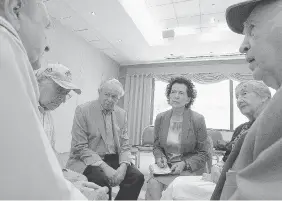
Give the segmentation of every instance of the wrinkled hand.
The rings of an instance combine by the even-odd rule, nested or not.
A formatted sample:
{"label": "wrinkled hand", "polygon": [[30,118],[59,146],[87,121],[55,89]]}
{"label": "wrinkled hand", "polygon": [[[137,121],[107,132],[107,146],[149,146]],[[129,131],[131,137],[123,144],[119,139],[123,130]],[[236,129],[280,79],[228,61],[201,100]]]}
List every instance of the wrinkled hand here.
{"label": "wrinkled hand", "polygon": [[215,148],[219,150],[226,150],[226,147],[228,143],[223,140],[217,140],[217,144],[216,144]]}
{"label": "wrinkled hand", "polygon": [[124,180],[127,168],[128,167],[124,164],[120,164],[122,165],[116,170],[116,174],[114,175],[115,179],[115,183],[116,187],[118,185]]}
{"label": "wrinkled hand", "polygon": [[176,163],[174,165],[173,164],[171,168],[172,174],[178,174],[182,173],[186,165],[187,164],[183,161]]}
{"label": "wrinkled hand", "polygon": [[217,144],[220,145],[226,146],[227,142],[223,140],[217,140]]}
{"label": "wrinkled hand", "polygon": [[109,190],[108,187],[100,187],[100,188],[96,190],[96,199],[94,200],[107,200],[109,199],[109,195],[107,194]]}
{"label": "wrinkled hand", "polygon": [[114,185],[115,187],[117,182],[116,179],[117,171],[110,167],[110,166],[107,165],[103,168],[102,168],[105,174],[108,179],[110,186],[114,187]]}
{"label": "wrinkled hand", "polygon": [[166,168],[168,166],[167,163],[167,159],[165,157],[161,157],[161,158],[156,159],[157,166],[161,168]]}
{"label": "wrinkled hand", "polygon": [[90,200],[108,200],[109,198],[108,194],[107,194],[109,190],[108,187],[102,187],[94,183],[86,181],[78,181],[73,184]]}

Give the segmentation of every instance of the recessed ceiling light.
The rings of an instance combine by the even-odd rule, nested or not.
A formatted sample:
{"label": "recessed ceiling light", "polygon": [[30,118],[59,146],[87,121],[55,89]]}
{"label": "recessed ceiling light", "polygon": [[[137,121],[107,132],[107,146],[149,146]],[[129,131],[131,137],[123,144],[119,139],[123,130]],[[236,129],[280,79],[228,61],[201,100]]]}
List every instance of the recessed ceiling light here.
{"label": "recessed ceiling light", "polygon": [[174,30],[176,36],[181,36],[190,35],[197,34],[197,30],[189,27],[176,27]]}
{"label": "recessed ceiling light", "polygon": [[91,15],[95,16],[96,15],[94,11],[93,12],[92,10]]}
{"label": "recessed ceiling light", "polygon": [[214,24],[216,20],[213,16],[210,20],[210,23]]}
{"label": "recessed ceiling light", "polygon": [[120,39],[116,41],[119,43],[123,41]]}

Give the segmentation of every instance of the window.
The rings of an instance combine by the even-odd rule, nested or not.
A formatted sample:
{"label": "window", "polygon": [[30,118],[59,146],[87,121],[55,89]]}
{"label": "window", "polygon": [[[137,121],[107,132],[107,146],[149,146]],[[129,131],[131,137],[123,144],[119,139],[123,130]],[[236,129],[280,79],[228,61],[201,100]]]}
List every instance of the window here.
{"label": "window", "polygon": [[155,84],[154,99],[154,103],[153,120],[153,125],[155,120],[155,119],[158,114],[167,110],[171,108],[171,107],[167,102],[167,100],[165,94],[167,83],[162,81],[155,80]]}
{"label": "window", "polygon": [[193,110],[202,114],[205,118],[207,128],[222,129],[230,129],[230,109],[229,84],[229,80],[225,80],[219,83],[207,84],[202,84],[194,83],[197,91],[197,97],[192,107]]}

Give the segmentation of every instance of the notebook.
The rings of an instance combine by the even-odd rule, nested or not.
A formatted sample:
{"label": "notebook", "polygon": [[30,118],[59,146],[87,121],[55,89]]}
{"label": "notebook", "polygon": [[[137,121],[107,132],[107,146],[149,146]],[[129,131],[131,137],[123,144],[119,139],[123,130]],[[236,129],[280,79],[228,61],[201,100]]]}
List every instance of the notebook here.
{"label": "notebook", "polygon": [[167,166],[166,168],[161,168],[156,164],[151,164],[149,168],[150,168],[151,173],[155,176],[158,176],[171,175],[172,173],[171,169]]}

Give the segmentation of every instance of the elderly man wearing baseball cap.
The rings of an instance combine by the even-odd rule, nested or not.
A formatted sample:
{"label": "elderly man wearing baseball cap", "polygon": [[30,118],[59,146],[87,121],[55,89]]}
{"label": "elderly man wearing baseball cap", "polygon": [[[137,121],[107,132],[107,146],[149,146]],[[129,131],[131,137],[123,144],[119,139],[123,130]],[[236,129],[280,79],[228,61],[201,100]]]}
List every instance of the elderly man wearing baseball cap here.
{"label": "elderly man wearing baseball cap", "polygon": [[[55,133],[53,120],[50,112],[56,109],[70,97],[69,93],[73,91],[78,94],[81,94],[81,90],[77,86],[73,84],[72,79],[71,71],[65,66],[61,64],[48,64],[48,67],[39,69],[36,73],[38,83],[40,92],[39,103],[39,109],[41,114],[41,118],[45,132],[58,159],[60,160],[59,154],[55,151]],[[107,191],[108,193],[108,187],[101,187],[91,182],[88,182],[86,177],[83,175],[64,168],[63,173],[66,179],[70,181],[90,200],[107,200],[108,198]]]}
{"label": "elderly man wearing baseball cap", "polygon": [[48,64],[48,67],[39,69],[36,73],[37,80],[39,84],[40,95],[39,102],[41,107],[46,111],[54,110],[55,109],[59,107],[62,103],[66,101],[68,95],[71,90],[78,94],[81,94],[81,90],[76,86],[72,83],[72,76],[70,71],[68,68],[61,64]]}
{"label": "elderly man wearing baseball cap", "polygon": [[277,90],[276,93],[265,109],[253,124],[244,140],[238,140],[233,149],[226,162],[221,175],[211,199],[246,199],[257,200],[261,199],[266,200],[282,200],[282,122],[282,93],[281,89],[282,79],[282,0],[253,0],[242,2],[231,6],[227,9],[226,14],[227,22],[231,30],[239,34],[246,35],[240,48],[240,52],[245,54],[249,67],[253,73],[253,77],[257,80],[261,80],[267,85]]}

